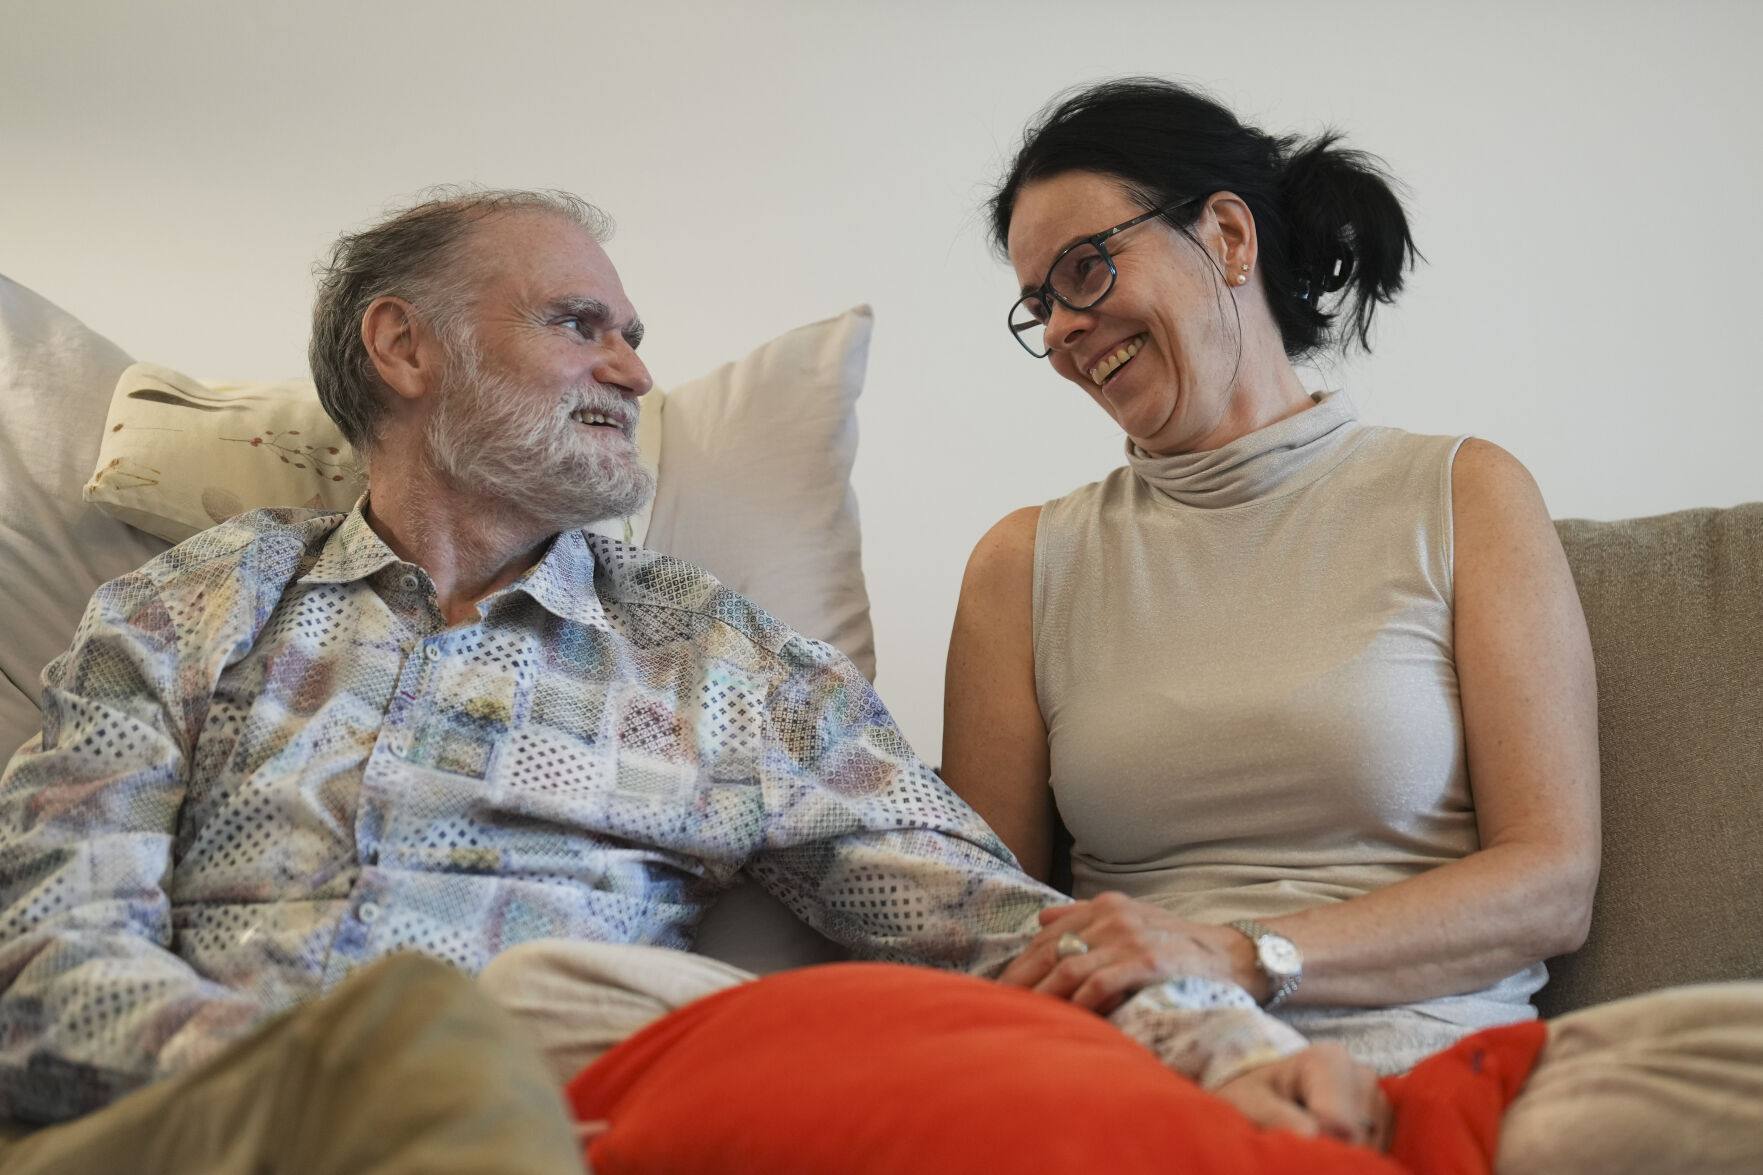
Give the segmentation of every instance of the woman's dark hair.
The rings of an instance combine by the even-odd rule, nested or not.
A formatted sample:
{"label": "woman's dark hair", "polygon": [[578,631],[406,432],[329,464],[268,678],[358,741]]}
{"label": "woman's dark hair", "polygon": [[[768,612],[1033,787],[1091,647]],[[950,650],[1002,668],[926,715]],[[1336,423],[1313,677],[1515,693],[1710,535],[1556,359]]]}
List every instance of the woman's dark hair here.
{"label": "woman's dark hair", "polygon": [[[1030,125],[1010,170],[988,204],[994,243],[1004,253],[1015,203],[1025,184],[1067,172],[1093,172],[1117,178],[1146,211],[1227,189],[1243,199],[1254,217],[1258,236],[1258,268],[1287,356],[1295,360],[1327,346],[1341,314],[1340,340],[1367,349],[1375,306],[1393,302],[1418,254],[1392,180],[1375,157],[1338,146],[1339,136],[1331,131],[1305,143],[1294,136],[1274,137],[1246,125],[1213,99],[1162,78],[1131,77],[1088,86],[1054,102]],[[1165,214],[1165,220],[1192,240],[1191,228],[1205,205],[1196,201]],[[1324,295],[1345,290],[1331,311],[1321,308]]]}

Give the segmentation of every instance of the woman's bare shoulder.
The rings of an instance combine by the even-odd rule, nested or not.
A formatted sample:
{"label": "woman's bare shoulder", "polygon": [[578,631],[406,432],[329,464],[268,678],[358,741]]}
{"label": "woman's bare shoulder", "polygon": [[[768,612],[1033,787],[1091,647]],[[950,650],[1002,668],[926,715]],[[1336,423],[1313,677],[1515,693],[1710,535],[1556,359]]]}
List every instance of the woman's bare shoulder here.
{"label": "woman's bare shoulder", "polygon": [[1031,573],[1041,506],[1029,506],[1012,511],[989,529],[977,543],[968,562],[963,587],[964,593],[971,589],[983,590],[1001,587],[1017,581]]}
{"label": "woman's bare shoulder", "polygon": [[1540,507],[1542,503],[1541,493],[1532,474],[1518,458],[1497,444],[1477,437],[1465,438],[1457,451],[1452,468],[1453,497],[1459,505],[1500,507],[1524,503]]}

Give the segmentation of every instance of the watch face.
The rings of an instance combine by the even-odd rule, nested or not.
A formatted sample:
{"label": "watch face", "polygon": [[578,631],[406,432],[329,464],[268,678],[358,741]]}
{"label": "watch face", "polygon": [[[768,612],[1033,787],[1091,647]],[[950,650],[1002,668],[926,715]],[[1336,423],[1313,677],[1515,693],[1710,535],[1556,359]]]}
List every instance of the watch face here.
{"label": "watch face", "polygon": [[1258,941],[1258,954],[1261,965],[1272,975],[1289,976],[1300,972],[1301,957],[1297,947],[1289,939],[1273,934],[1265,934]]}

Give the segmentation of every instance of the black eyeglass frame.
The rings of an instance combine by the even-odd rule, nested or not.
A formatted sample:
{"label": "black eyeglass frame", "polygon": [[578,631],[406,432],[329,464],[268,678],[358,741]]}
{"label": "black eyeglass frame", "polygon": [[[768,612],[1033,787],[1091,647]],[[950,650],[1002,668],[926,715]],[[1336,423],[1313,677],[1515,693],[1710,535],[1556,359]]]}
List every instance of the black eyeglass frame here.
{"label": "black eyeglass frame", "polygon": [[[1024,338],[1025,333],[1038,327],[1044,329],[1051,319],[1051,301],[1055,300],[1074,311],[1080,312],[1097,306],[1110,295],[1119,275],[1114,260],[1104,243],[1108,239],[1131,228],[1207,197],[1195,195],[1155,209],[1070,244],[1053,259],[1040,286],[1024,293],[1012,304],[1007,314],[1007,326],[1012,336],[1032,358],[1040,359],[1050,354],[1051,348],[1036,350]],[[1052,274],[1067,255],[1083,246],[1094,246],[1109,268],[1108,283],[1097,297],[1082,305],[1075,304],[1051,285]],[[1038,300],[1050,310],[1046,321],[1035,319],[1031,311],[1028,315],[1033,321],[1017,325],[1016,311],[1032,298]]]}

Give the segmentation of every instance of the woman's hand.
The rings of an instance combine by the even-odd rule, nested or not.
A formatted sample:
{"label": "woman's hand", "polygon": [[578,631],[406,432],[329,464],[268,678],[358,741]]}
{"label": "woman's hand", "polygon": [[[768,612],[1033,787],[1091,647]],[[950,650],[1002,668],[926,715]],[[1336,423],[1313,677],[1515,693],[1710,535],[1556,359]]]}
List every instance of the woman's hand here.
{"label": "woman's hand", "polygon": [[1306,1136],[1325,1136],[1378,1150],[1388,1148],[1393,1112],[1373,1070],[1353,1060],[1341,1046],[1326,1042],[1255,1069],[1228,1082],[1214,1091],[1263,1128],[1290,1130]]}
{"label": "woman's hand", "polygon": [[[1268,982],[1256,964],[1254,947],[1248,937],[1229,927],[1190,922],[1153,905],[1111,891],[1091,900],[1047,908],[1039,914],[1043,928],[999,977],[1000,982],[1058,996],[1106,1016],[1140,988],[1177,976],[1193,976],[1237,983],[1259,1001],[1266,999]],[[1067,934],[1081,938],[1089,950],[1060,958],[1057,944]]]}

